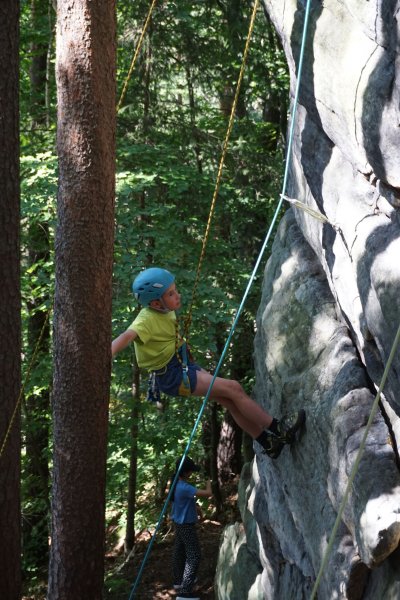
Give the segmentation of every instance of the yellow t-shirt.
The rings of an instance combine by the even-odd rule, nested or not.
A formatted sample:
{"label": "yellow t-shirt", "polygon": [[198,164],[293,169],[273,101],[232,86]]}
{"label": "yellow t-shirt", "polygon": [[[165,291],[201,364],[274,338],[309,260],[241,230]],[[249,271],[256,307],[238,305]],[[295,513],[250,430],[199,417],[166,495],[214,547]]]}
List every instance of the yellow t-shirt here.
{"label": "yellow t-shirt", "polygon": [[174,311],[162,313],[147,307],[142,309],[137,317],[129,327],[137,333],[138,337],[134,340],[134,344],[136,357],[139,367],[147,369],[151,371],[163,368],[169,361],[175,353],[176,325],[176,315]]}

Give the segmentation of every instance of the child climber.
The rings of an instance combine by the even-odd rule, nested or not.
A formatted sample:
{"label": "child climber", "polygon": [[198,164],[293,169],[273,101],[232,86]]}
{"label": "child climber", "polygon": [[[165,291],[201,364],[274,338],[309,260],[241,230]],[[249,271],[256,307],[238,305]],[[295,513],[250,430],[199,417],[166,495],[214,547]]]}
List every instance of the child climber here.
{"label": "child climber", "polygon": [[208,480],[205,489],[199,489],[189,483],[191,473],[200,471],[200,467],[193,462],[189,457],[185,457],[181,466],[181,458],[176,463],[176,473],[179,469],[178,479],[172,492],[171,499],[173,503],[171,517],[175,525],[175,535],[173,557],[173,566],[174,588],[178,593],[176,600],[200,600],[193,590],[201,557],[201,552],[196,529],[198,518],[196,503],[196,497],[208,497],[212,496],[210,479]]}
{"label": "child climber", "polygon": [[[213,379],[212,375],[190,360],[187,355],[186,344],[179,334],[175,311],[181,307],[181,297],[177,289],[174,276],[168,271],[162,268],[152,267],[141,272],[134,281],[132,286],[135,297],[143,308],[128,329],[116,338],[112,343],[112,356],[122,350],[133,340],[138,365],[153,373],[158,387],[163,393],[173,396],[184,395],[205,396]],[[216,377],[209,396],[230,411],[237,424],[262,446],[264,452],[272,458],[278,458],[285,444],[291,444],[294,440],[296,432],[304,422],[305,418],[304,410],[285,416],[279,421],[270,415],[245,393],[242,387],[237,381]]]}

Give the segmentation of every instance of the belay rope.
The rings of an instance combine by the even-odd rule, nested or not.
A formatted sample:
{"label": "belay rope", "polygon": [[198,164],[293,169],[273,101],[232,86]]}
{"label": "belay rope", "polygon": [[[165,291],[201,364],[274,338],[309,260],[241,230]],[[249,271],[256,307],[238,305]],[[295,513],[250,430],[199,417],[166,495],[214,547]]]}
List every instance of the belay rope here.
{"label": "belay rope", "polygon": [[[294,128],[298,102],[302,71],[311,0],[307,0],[304,19],[301,45],[298,65],[296,89],[292,110],[283,181],[280,198],[259,254],[234,319],[224,347],[199,412],[171,486],[154,531],[149,543],[130,593],[129,600],[134,598],[141,579],[142,574],[164,517],[174,488],[178,479],[180,469],[190,449],[195,434],[204,412],[213,386],[231,342],[237,324],[255,278],[263,256],[275,226],[286,192],[294,133]],[[258,0],[255,0],[252,18],[253,24],[258,4]],[[189,315],[190,318],[195,291],[194,289]],[[221,159],[219,177],[222,172],[223,163]],[[202,255],[204,255],[205,244],[203,243]],[[206,231],[208,238],[209,222]],[[213,197],[212,210],[215,202]],[[214,193],[215,199],[218,194]],[[198,278],[196,274],[196,283]]]}

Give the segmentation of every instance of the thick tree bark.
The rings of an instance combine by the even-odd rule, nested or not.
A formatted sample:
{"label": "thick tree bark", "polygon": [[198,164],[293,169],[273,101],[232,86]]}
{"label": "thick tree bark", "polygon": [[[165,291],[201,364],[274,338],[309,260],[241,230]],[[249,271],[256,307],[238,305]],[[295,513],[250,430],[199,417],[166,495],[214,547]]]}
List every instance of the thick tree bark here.
{"label": "thick tree bark", "polygon": [[19,600],[21,588],[20,556],[21,552],[20,537],[20,418],[18,409],[12,423],[12,416],[17,406],[21,387],[20,368],[21,345],[20,336],[19,225],[19,133],[18,80],[19,60],[18,56],[19,38],[19,2],[15,0],[4,0],[0,5],[0,54],[2,58],[2,67],[0,77],[0,274],[0,448],[0,533],[1,537],[0,552],[0,597],[9,600]]}
{"label": "thick tree bark", "polygon": [[104,545],[105,489],[107,425],[111,356],[111,288],[113,239],[115,154],[115,0],[100,0],[94,4],[86,0],[67,0],[58,4],[57,27],[58,151],[59,163],[58,226],[56,237],[56,283],[54,313],[54,456],[52,512],[52,531],[48,599],[95,600],[102,598]]}

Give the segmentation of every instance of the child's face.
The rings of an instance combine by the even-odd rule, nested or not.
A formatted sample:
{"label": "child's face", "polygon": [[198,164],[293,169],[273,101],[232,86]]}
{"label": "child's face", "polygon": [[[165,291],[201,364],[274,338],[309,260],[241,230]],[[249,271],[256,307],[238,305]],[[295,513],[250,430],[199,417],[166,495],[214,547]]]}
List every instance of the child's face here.
{"label": "child's face", "polygon": [[174,282],[166,291],[162,296],[165,307],[172,311],[178,310],[181,306],[181,296],[179,293]]}

